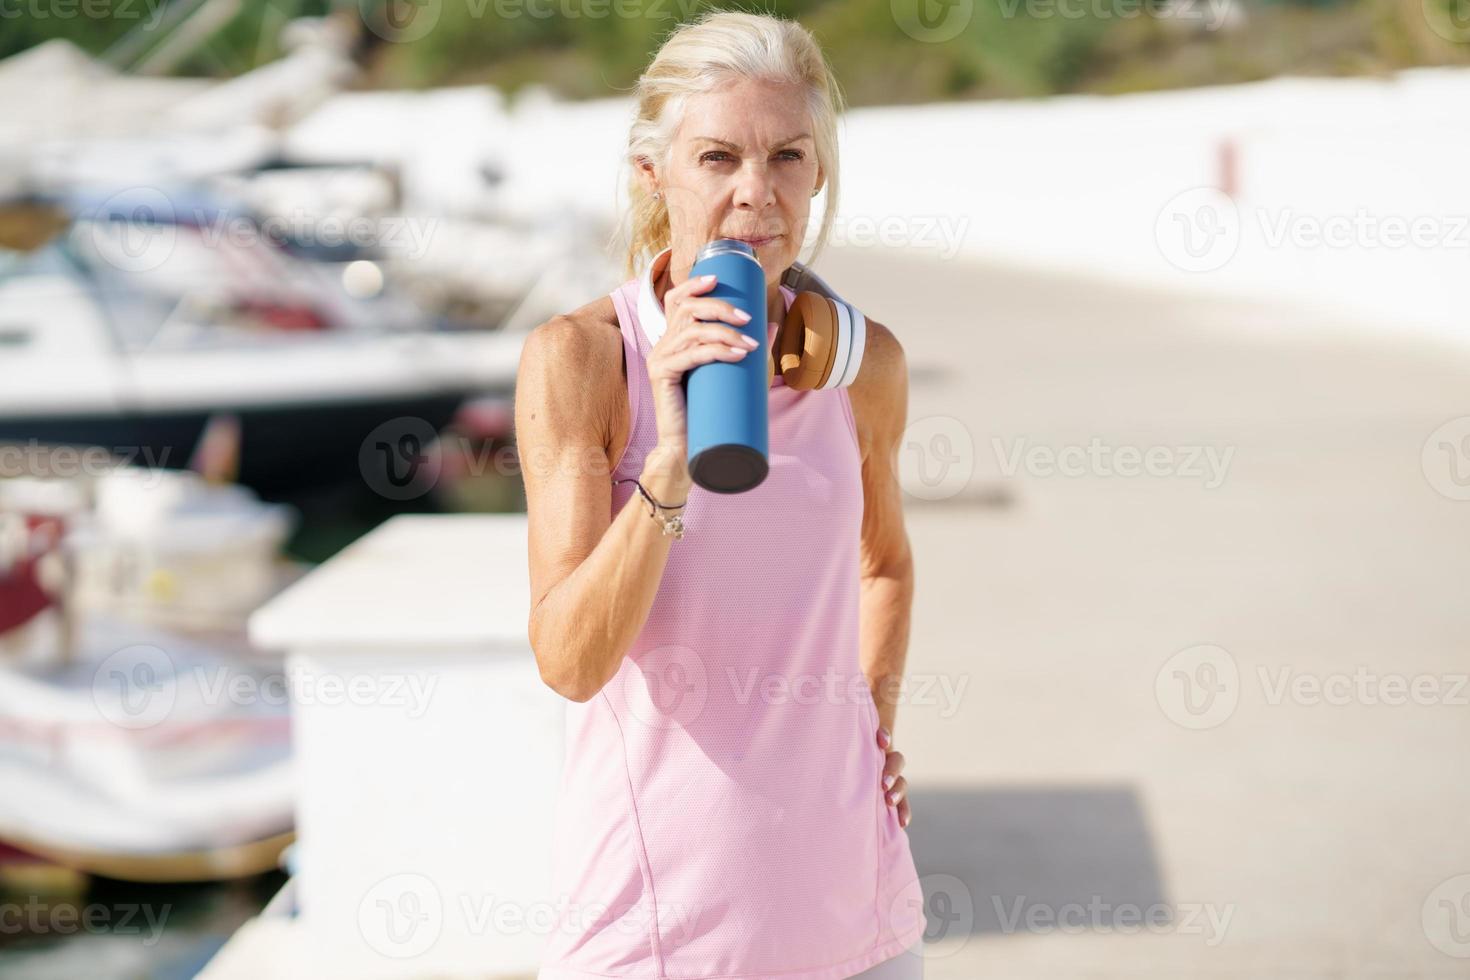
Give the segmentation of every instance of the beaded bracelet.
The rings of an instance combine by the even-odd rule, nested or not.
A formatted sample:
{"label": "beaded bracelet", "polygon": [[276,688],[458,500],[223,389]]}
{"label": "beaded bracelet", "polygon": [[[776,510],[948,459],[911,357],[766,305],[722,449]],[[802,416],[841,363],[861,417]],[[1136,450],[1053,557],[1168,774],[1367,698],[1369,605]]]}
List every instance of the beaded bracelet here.
{"label": "beaded bracelet", "polygon": [[667,505],[657,502],[641,483],[635,479],[629,478],[614,481],[615,485],[620,483],[633,482],[641,494],[648,502],[650,506],[650,514],[660,525],[664,535],[671,535],[677,539],[682,539],[684,531],[681,515],[676,514],[668,518],[661,518],[657,510],[676,510],[685,506],[687,501],[672,505]]}

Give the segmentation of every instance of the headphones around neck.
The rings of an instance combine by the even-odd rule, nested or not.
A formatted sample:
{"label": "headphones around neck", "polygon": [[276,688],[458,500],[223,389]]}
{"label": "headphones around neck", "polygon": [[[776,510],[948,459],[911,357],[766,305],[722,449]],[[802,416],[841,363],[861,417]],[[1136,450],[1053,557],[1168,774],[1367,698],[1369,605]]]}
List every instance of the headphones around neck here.
{"label": "headphones around neck", "polygon": [[814,272],[801,263],[795,261],[781,277],[781,284],[797,293],[778,328],[767,359],[769,387],[778,368],[786,385],[797,390],[833,389],[850,385],[857,376],[863,356],[866,336],[866,319],[856,308],[844,300]]}

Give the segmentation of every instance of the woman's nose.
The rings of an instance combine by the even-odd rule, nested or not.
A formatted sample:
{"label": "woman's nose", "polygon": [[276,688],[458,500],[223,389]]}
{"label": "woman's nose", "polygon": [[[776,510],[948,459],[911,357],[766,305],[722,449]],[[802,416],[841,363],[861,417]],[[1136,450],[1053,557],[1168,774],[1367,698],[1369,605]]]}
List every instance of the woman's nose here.
{"label": "woman's nose", "polygon": [[768,168],[763,165],[752,165],[742,169],[738,178],[734,202],[736,206],[749,207],[758,210],[770,205],[774,200],[773,185]]}

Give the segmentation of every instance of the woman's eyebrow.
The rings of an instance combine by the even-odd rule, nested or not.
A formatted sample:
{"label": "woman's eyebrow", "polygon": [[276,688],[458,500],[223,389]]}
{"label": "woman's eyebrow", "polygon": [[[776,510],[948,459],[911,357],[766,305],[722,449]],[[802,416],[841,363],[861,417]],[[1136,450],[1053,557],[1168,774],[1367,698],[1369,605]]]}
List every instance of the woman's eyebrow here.
{"label": "woman's eyebrow", "polygon": [[[700,141],[711,142],[738,151],[744,149],[739,144],[709,136],[698,136],[694,138],[696,142]],[[810,133],[802,133],[778,141],[772,144],[772,149],[802,140],[812,138]]]}

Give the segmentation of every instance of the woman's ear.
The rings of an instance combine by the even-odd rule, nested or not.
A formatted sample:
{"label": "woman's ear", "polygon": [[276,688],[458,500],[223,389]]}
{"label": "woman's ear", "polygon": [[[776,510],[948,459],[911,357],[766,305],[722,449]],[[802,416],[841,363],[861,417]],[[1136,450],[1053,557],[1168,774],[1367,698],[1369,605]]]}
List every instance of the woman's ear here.
{"label": "woman's ear", "polygon": [[659,189],[657,175],[653,164],[646,156],[641,156],[636,159],[635,164],[641,181],[647,193],[652,197]]}

